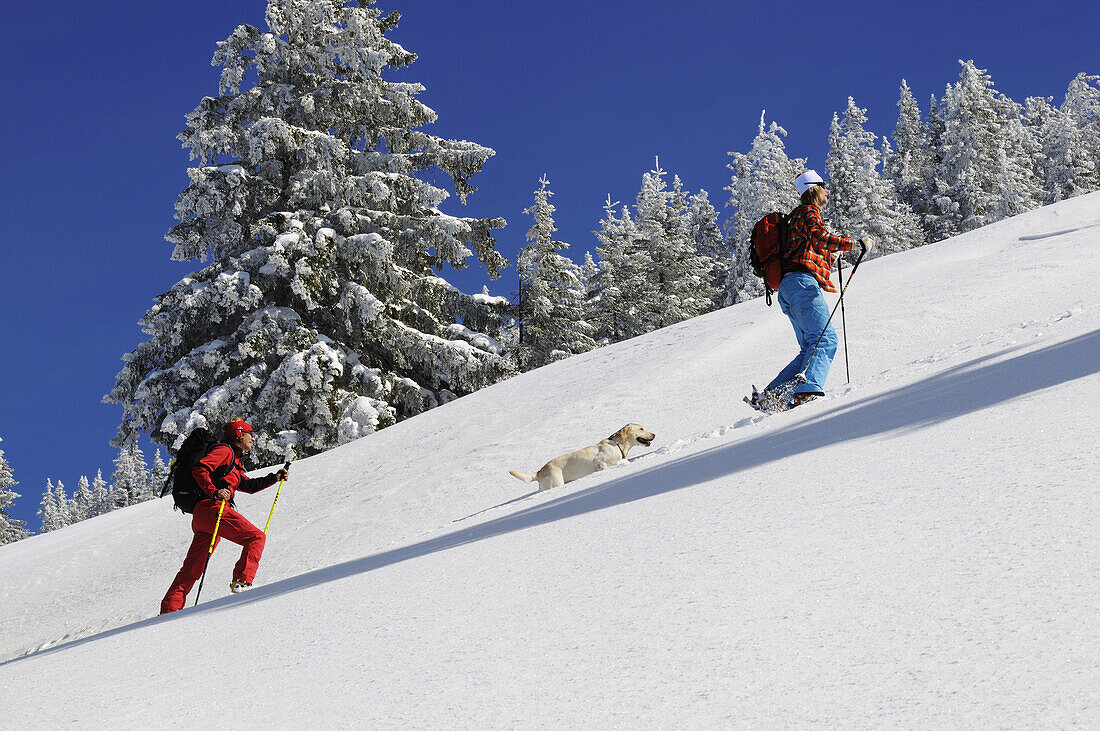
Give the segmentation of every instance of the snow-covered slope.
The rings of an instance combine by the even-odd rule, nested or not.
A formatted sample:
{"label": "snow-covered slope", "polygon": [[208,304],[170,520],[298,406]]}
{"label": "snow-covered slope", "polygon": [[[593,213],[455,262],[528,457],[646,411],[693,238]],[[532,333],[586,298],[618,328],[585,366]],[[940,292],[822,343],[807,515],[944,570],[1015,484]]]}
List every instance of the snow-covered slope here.
{"label": "snow-covered slope", "polygon": [[[845,297],[851,385],[840,354],[830,375],[828,399],[764,419],[740,401],[753,382],[762,385],[793,355],[793,335],[779,310],[756,300],[526,374],[295,466],[278,504],[255,590],[227,597],[234,547],[224,542],[212,559],[200,606],[163,617],[153,616],[190,540],[189,524],[164,501],[150,502],[0,548],[0,661],[0,701],[4,727],[328,726],[353,727],[762,726],[999,726],[1100,724],[1100,500],[1097,496],[1100,376],[1100,307],[1093,264],[1100,252],[1100,193],[1045,208],[935,245],[863,264]],[[533,471],[553,455],[595,442],[631,420],[657,433],[657,442],[615,468],[540,495],[508,475],[509,468]],[[243,512],[263,526],[273,492],[241,498]]]}

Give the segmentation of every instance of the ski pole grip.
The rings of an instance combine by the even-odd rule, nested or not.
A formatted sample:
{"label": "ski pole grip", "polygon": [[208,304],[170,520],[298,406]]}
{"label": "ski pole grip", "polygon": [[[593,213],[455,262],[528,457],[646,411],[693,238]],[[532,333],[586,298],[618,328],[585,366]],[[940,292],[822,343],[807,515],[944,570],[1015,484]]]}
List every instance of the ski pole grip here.
{"label": "ski pole grip", "polygon": [[859,266],[860,262],[864,259],[866,252],[865,248],[861,247],[860,252],[853,266],[852,272],[854,273],[855,269]]}

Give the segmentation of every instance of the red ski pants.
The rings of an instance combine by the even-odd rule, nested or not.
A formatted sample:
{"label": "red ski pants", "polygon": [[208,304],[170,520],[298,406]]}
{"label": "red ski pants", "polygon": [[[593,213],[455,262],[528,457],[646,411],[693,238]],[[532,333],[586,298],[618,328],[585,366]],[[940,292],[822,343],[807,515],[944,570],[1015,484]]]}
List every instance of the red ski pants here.
{"label": "red ski pants", "polygon": [[[196,505],[192,520],[193,539],[183,565],[162,601],[161,613],[171,612],[183,608],[188,593],[202,575],[206,565],[220,503],[213,500],[203,500]],[[226,503],[220,519],[215,546],[223,538],[242,546],[241,556],[234,567],[232,580],[252,584],[265,543],[266,535]]]}

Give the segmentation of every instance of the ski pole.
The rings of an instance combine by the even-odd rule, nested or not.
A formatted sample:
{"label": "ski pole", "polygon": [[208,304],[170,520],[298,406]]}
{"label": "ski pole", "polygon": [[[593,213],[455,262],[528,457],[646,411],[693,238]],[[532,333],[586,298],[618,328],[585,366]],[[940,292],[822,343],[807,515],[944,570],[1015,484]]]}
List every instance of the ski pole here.
{"label": "ski pole", "polygon": [[[280,480],[266,525],[265,524],[264,534],[267,534],[272,518],[281,490],[281,488],[286,479]],[[288,471],[291,463],[289,460],[284,464],[283,469]]]}
{"label": "ski pole", "polygon": [[841,289],[838,303],[834,307],[810,355],[806,360],[802,371],[796,376],[796,380],[801,383],[806,382],[806,370],[812,361],[818,347],[837,309],[843,302],[843,297],[851,280],[855,273],[865,254],[865,250],[863,250],[857,259],[848,277],[847,281]]}
{"label": "ski pole", "polygon": [[[840,306],[842,317],[842,331],[843,343],[846,371],[846,382],[850,384],[850,370],[846,334],[846,321],[845,310],[842,297],[840,301]],[[837,261],[838,273],[838,282],[843,282],[842,258],[838,257]]]}
{"label": "ski pole", "polygon": [[224,500],[219,503],[219,508],[207,556],[202,575],[196,595],[195,606],[197,606],[203,585],[208,564],[216,543],[216,540],[221,518],[223,513],[226,502]]}

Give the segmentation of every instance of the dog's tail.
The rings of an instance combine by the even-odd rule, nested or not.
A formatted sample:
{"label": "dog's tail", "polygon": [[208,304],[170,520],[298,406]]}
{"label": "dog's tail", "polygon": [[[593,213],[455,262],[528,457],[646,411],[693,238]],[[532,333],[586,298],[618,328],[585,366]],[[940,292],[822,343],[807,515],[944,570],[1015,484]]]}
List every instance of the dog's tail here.
{"label": "dog's tail", "polygon": [[514,470],[509,470],[510,474],[520,480],[526,482],[536,482],[538,479],[536,475],[529,474],[521,472]]}

